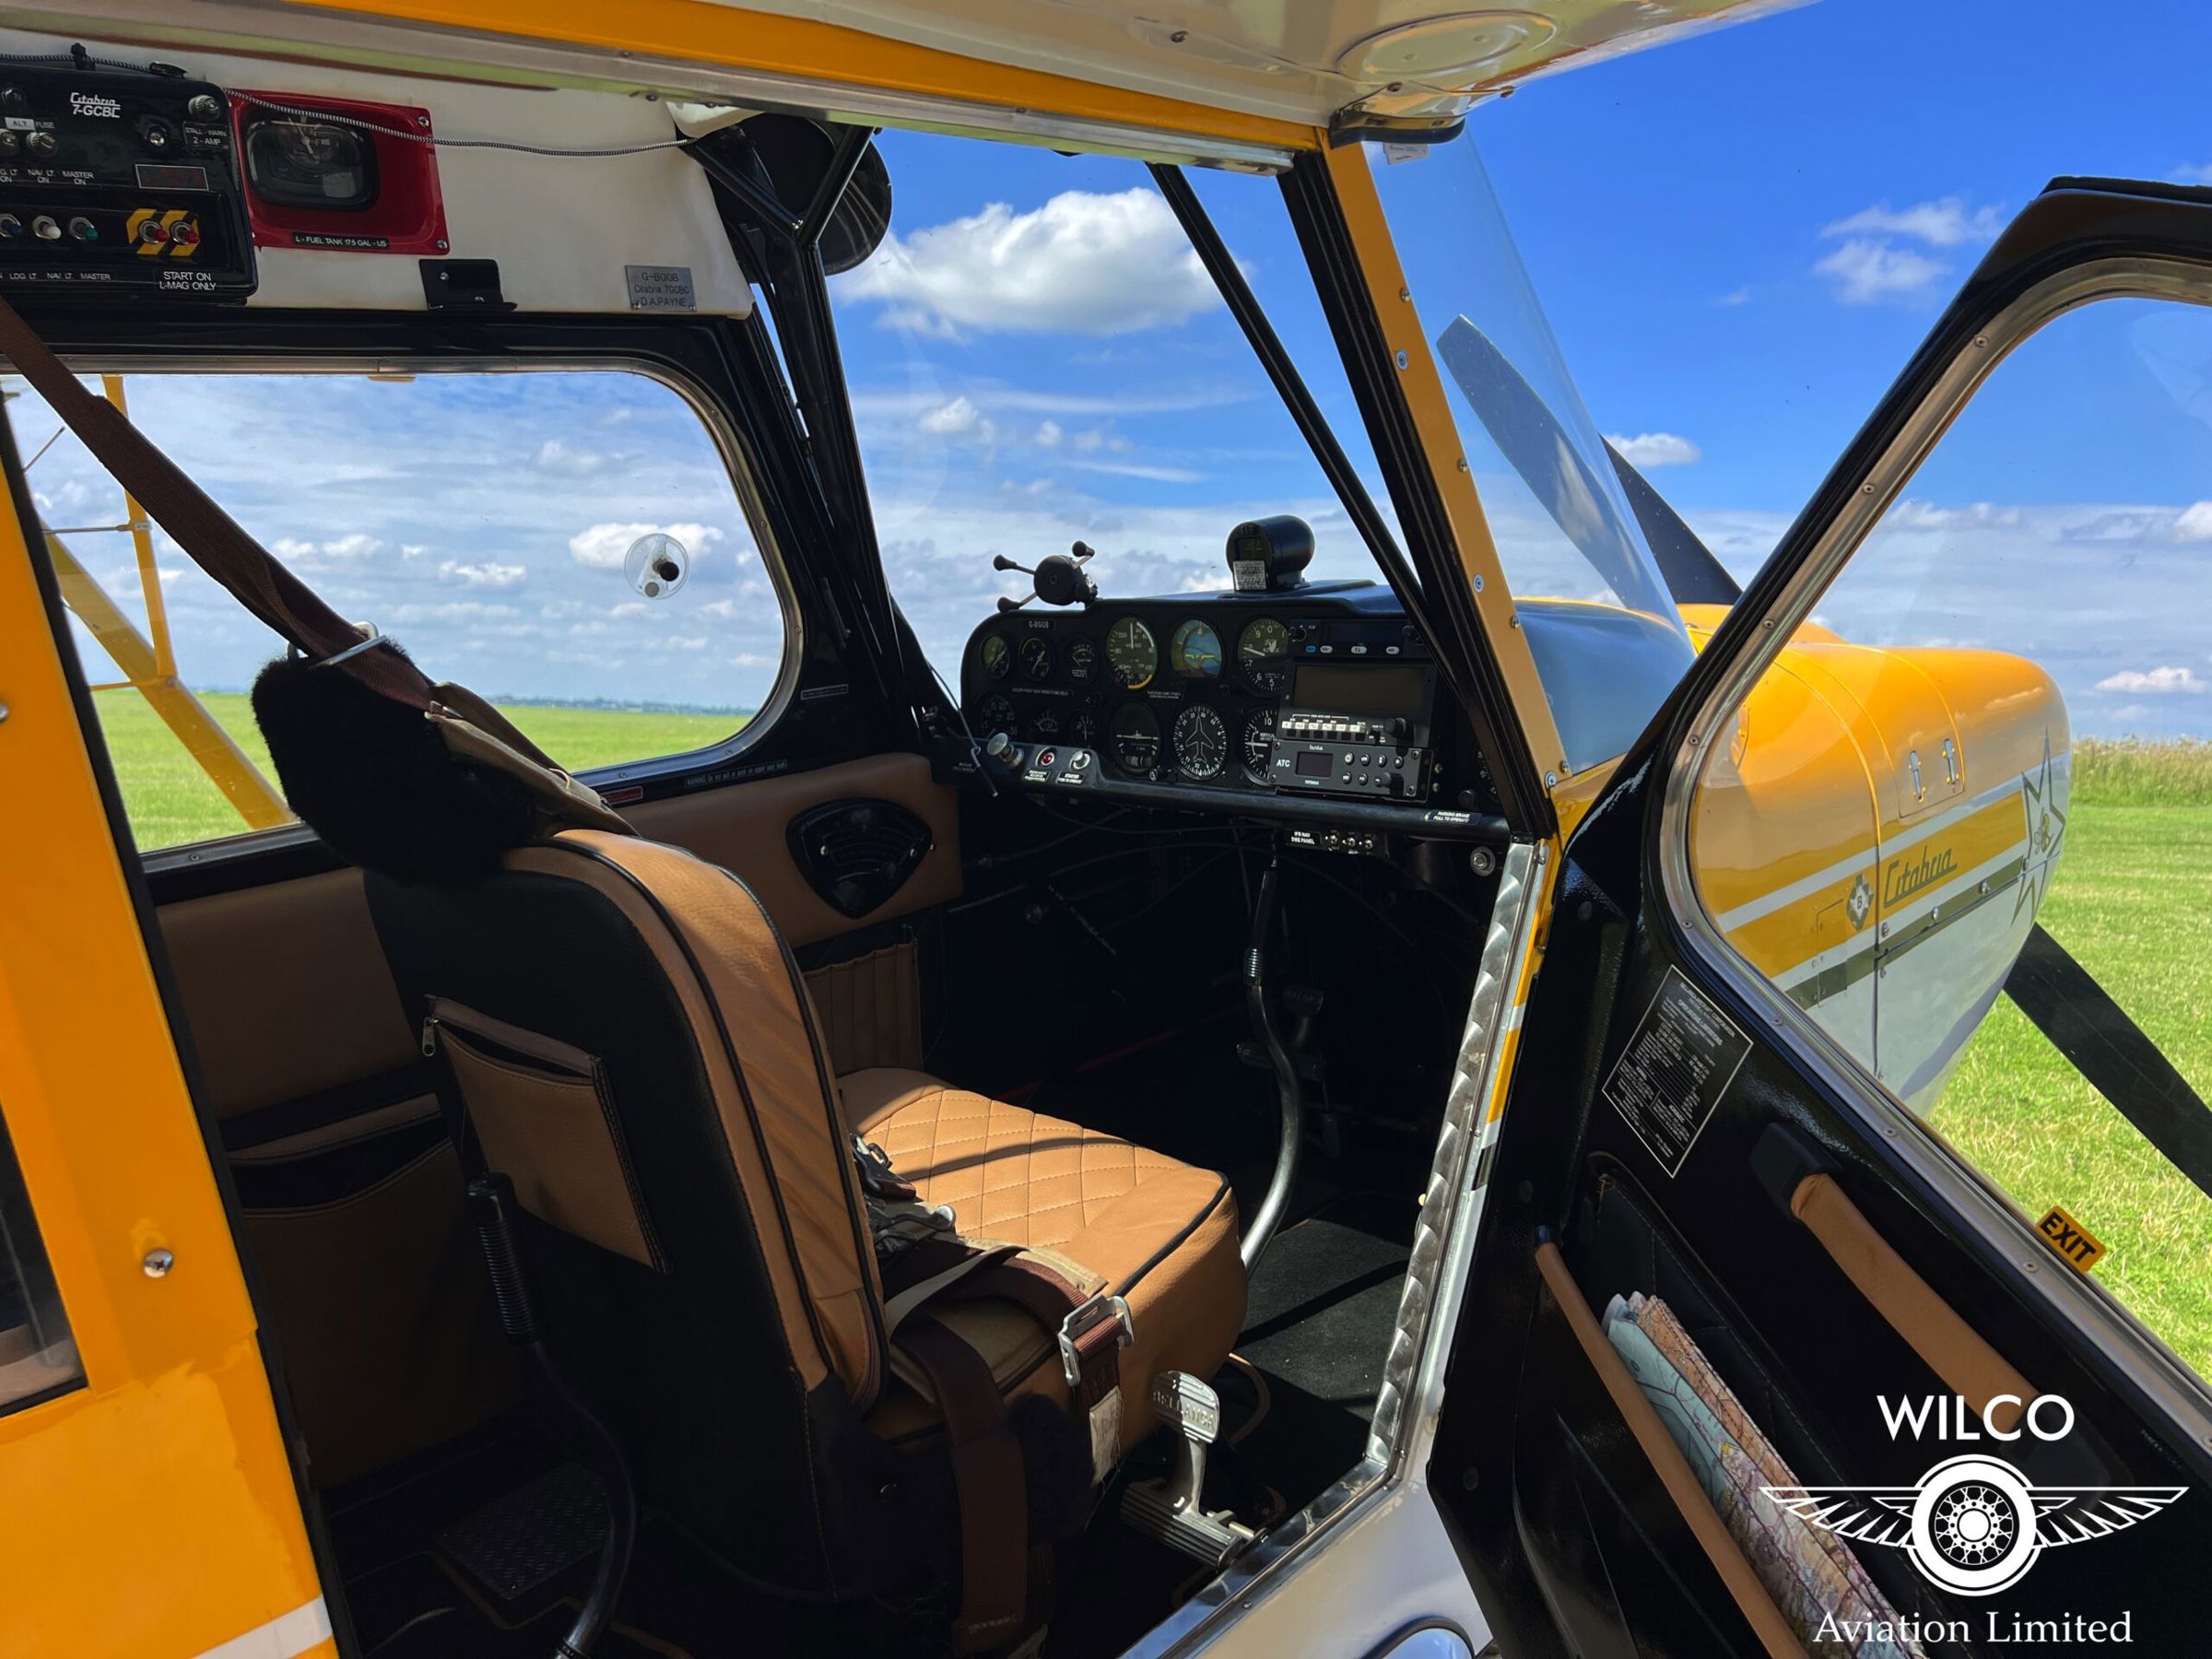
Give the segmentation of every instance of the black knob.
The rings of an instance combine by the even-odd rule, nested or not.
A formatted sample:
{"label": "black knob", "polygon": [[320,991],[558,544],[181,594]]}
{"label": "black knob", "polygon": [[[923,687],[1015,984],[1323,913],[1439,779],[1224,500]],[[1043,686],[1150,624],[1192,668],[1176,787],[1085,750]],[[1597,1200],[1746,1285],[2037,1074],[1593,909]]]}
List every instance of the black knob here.
{"label": "black knob", "polygon": [[20,88],[11,86],[0,89],[0,111],[18,112],[27,108],[27,102],[25,95]]}
{"label": "black knob", "polygon": [[203,121],[212,121],[219,119],[224,112],[222,102],[211,93],[203,93],[193,96],[186,106],[187,113],[194,119]]}

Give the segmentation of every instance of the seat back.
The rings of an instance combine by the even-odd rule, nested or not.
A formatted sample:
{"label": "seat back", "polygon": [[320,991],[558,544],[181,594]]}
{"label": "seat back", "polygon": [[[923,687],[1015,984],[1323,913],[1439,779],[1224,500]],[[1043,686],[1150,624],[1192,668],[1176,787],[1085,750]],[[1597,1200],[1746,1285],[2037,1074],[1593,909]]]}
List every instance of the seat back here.
{"label": "seat back", "polygon": [[886,1545],[916,1522],[897,1494],[922,1486],[860,1422],[886,1375],[882,1300],[843,1118],[803,978],[769,917],[741,880],[676,848],[594,831],[572,830],[511,851],[496,874],[457,887],[367,877],[371,913],[404,996],[445,1059],[453,1107],[489,1166],[512,1175],[526,1216],[528,1268],[563,1371],[608,1418],[629,1452],[643,1497],[666,1508],[751,1574],[798,1592],[837,1594],[874,1587],[908,1550]]}

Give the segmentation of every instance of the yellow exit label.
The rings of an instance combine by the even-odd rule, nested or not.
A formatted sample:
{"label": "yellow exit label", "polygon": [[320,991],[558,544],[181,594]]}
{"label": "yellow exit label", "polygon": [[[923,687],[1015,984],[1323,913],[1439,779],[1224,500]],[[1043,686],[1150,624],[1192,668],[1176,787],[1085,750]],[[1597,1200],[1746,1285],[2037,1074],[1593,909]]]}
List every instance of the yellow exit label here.
{"label": "yellow exit label", "polygon": [[2054,1205],[2039,1224],[2039,1230],[2058,1253],[2082,1273],[2089,1272],[2105,1253],[2106,1247],[2063,1207]]}

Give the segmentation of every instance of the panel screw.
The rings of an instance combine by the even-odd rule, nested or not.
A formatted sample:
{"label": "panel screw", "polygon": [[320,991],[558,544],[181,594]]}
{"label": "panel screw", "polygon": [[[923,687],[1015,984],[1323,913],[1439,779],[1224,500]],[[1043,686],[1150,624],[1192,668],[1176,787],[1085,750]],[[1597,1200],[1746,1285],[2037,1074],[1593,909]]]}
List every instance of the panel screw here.
{"label": "panel screw", "polygon": [[1408,287],[1402,286],[1398,291],[1398,297],[1402,302],[1410,302],[1410,291]]}
{"label": "panel screw", "polygon": [[1188,38],[1188,30],[1178,29],[1171,33],[1170,39],[1172,43],[1180,44],[1185,42]]}
{"label": "panel screw", "polygon": [[170,1273],[174,1264],[173,1254],[168,1248],[158,1247],[147,1253],[142,1263],[143,1271],[150,1278],[162,1278]]}
{"label": "panel screw", "polygon": [[1478,573],[1475,575],[1473,583],[1475,591],[1479,594],[1484,590],[1484,577]]}
{"label": "panel screw", "polygon": [[421,128],[428,128],[430,124],[430,118],[426,114],[418,114],[416,118],[416,124]]}
{"label": "panel screw", "polygon": [[1457,460],[1457,470],[1464,474],[1469,472],[1469,464],[1464,456]]}
{"label": "panel screw", "polygon": [[1556,786],[1558,780],[1556,772],[1547,771],[1545,774],[1545,781],[1547,787]]}
{"label": "panel screw", "polygon": [[1409,367],[1409,354],[1404,349],[1398,349],[1394,355],[1395,366],[1402,371]]}
{"label": "panel screw", "polygon": [[7,706],[4,703],[0,703],[0,723],[4,723],[7,719],[9,712]]}

